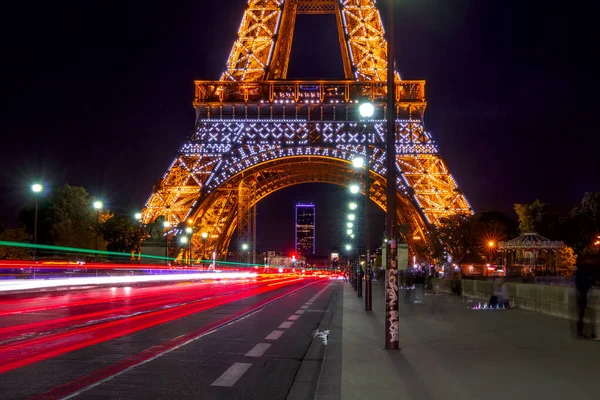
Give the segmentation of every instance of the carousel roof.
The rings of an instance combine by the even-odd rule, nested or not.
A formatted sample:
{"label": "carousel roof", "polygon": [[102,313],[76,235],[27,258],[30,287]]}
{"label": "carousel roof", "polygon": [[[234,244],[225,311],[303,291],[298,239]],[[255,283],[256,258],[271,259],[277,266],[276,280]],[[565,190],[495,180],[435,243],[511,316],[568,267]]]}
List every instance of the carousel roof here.
{"label": "carousel roof", "polygon": [[552,241],[536,233],[526,233],[518,237],[504,242],[498,242],[498,250],[521,249],[531,249],[552,250],[564,247],[564,243],[560,241]]}

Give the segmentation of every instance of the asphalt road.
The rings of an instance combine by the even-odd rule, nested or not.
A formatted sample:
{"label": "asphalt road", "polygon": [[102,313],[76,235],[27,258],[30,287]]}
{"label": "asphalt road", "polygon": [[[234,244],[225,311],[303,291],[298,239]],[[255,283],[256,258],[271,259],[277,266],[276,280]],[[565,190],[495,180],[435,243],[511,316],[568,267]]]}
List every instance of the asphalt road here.
{"label": "asphalt road", "polygon": [[[326,279],[292,277],[266,277],[244,282],[195,282],[149,287],[100,288],[87,290],[6,296],[0,297],[0,399],[58,399],[62,398],[103,399],[286,399],[330,301],[339,286]],[[311,362],[312,368],[320,367]]]}

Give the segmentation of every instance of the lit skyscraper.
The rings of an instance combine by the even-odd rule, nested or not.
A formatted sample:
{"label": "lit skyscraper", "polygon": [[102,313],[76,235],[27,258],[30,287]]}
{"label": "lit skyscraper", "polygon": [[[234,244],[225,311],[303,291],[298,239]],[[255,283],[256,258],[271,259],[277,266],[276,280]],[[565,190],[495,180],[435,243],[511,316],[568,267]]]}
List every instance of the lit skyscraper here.
{"label": "lit skyscraper", "polygon": [[312,204],[296,204],[296,211],[295,250],[298,253],[304,255],[310,255],[315,254],[315,206]]}

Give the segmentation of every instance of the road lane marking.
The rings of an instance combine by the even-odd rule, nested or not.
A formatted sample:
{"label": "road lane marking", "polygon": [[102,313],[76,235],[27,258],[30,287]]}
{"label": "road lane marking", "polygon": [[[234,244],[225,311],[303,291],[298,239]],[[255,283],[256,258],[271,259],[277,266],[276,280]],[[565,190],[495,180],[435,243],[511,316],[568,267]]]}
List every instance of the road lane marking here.
{"label": "road lane marking", "polygon": [[310,307],[306,305],[305,305],[304,305],[299,308],[304,309],[306,309]]}
{"label": "road lane marking", "polygon": [[304,313],[306,310],[305,310],[299,309],[301,310],[298,310],[294,313],[300,315]]}
{"label": "road lane marking", "polygon": [[283,335],[284,331],[277,330],[273,330],[269,335],[265,337],[265,340],[276,340],[280,338]]}
{"label": "road lane marking", "polygon": [[69,382],[36,396],[38,398],[61,398],[61,400],[67,400],[75,397],[128,372],[140,366],[151,362],[171,352],[187,345],[201,338],[216,332],[221,329],[227,327],[252,316],[277,301],[319,283],[319,281],[315,281],[292,291],[268,300],[230,317],[208,328],[204,328],[199,332],[193,332],[189,335],[183,338],[179,339],[179,343],[170,343],[165,348],[158,350],[153,354],[147,354],[149,349],[139,354],[139,360],[125,360],[108,366],[74,381]]}
{"label": "road lane marking", "polygon": [[292,326],[294,322],[292,321],[285,321],[280,324],[278,328],[285,329],[286,329]]}
{"label": "road lane marking", "polygon": [[299,319],[300,316],[298,315],[290,315],[292,316],[288,317],[288,320],[294,321],[298,319]]}
{"label": "road lane marking", "polygon": [[261,357],[271,345],[272,344],[266,343],[257,343],[247,354],[246,352],[245,356],[250,357]]}
{"label": "road lane marking", "polygon": [[247,363],[235,363],[218,378],[210,386],[232,387],[241,377],[253,364]]}

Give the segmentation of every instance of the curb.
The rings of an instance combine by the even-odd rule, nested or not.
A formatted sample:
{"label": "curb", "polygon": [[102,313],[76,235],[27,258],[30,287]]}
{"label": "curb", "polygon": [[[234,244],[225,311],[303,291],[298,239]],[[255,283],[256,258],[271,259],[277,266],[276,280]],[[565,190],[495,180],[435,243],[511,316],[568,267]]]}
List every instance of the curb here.
{"label": "curb", "polygon": [[333,313],[330,326],[330,331],[328,339],[328,345],[325,347],[316,389],[314,400],[341,400],[341,394],[342,358],[342,348],[343,332],[342,328],[343,322],[343,284],[337,288],[336,297],[330,304],[327,311]]}
{"label": "curb", "polygon": [[317,329],[319,331],[331,330],[328,337],[328,345],[323,345],[323,339],[315,335],[306,353],[303,358],[293,383],[286,398],[288,400],[304,400],[313,398],[316,394],[322,370],[324,360],[324,356],[330,346],[331,332],[332,321],[336,313],[334,310],[340,298],[340,286],[336,285],[330,299],[326,309]]}

